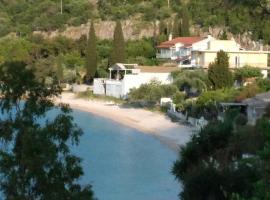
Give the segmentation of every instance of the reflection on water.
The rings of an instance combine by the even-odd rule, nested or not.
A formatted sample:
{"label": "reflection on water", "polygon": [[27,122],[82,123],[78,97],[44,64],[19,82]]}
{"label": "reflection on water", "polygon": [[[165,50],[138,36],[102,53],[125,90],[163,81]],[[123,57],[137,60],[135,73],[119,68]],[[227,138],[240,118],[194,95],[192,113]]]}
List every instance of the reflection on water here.
{"label": "reflection on water", "polygon": [[83,158],[83,164],[85,175],[81,181],[84,183],[91,183],[96,196],[101,200],[176,200],[179,193],[179,185],[174,179],[170,172],[173,163],[176,158],[175,153],[167,147],[149,135],[143,134],[133,129],[128,128],[106,119],[83,112],[75,111],[74,115],[76,123],[83,129],[84,133],[81,139],[80,145],[73,151],[78,155]]}
{"label": "reflection on water", "polygon": [[[78,147],[72,147],[72,151],[77,155],[83,159],[82,163],[85,174],[79,181],[83,184],[89,184],[93,185],[93,189],[96,197],[100,200],[176,200],[180,189],[179,185],[174,179],[170,172],[171,168],[176,157],[175,153],[167,147],[149,135],[143,134],[133,129],[128,128],[106,119],[92,115],[88,113],[75,110],[73,114],[76,123],[83,129],[84,133]],[[57,111],[55,110],[49,113],[50,119]]]}

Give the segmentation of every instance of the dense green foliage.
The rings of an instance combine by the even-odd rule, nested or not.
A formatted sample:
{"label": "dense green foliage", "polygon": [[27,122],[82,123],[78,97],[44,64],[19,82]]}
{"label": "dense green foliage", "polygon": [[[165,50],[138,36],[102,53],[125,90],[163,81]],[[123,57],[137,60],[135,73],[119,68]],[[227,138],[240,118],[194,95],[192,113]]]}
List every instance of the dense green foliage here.
{"label": "dense green foliage", "polygon": [[267,117],[258,120],[256,126],[245,125],[246,119],[239,115],[237,110],[228,114],[224,122],[216,121],[208,125],[197,134],[193,136],[190,142],[179,151],[179,158],[175,163],[173,169],[173,173],[183,186],[183,190],[181,193],[181,199],[186,200],[193,200],[214,199],[225,200],[230,199],[237,200],[246,200],[269,199],[269,193],[270,189],[269,184],[269,169],[270,153],[269,149],[270,137],[270,123]]}
{"label": "dense green foliage", "polygon": [[206,28],[211,27],[225,27],[231,32],[235,34],[247,32],[251,31],[253,38],[257,40],[262,38],[266,44],[270,42],[270,8],[269,6],[270,4],[268,0],[218,0],[214,1],[210,0],[205,0],[201,1],[195,0],[189,0],[188,7],[190,12],[194,23]]}
{"label": "dense green foliage", "polygon": [[61,7],[60,0],[55,1],[55,0],[4,0],[0,2],[0,37],[10,32],[15,32],[20,35],[24,35],[30,33],[35,30],[43,30],[48,31],[53,30],[57,28],[64,28],[66,24],[69,25],[79,25],[87,22],[92,15],[93,9],[93,5],[90,4],[88,0],[63,0],[63,12],[61,15]]}
{"label": "dense green foliage", "polygon": [[0,111],[1,109],[0,128],[0,186],[1,198],[8,199],[32,200],[41,199],[47,200],[56,199],[60,200],[75,199],[79,200],[94,199],[90,186],[81,186],[78,182],[79,178],[84,174],[81,165],[81,159],[73,155],[70,151],[70,145],[77,145],[82,132],[73,122],[71,111],[67,105],[58,105],[59,113],[51,120],[46,116],[47,112],[55,108],[52,98],[60,94],[61,90],[57,84],[52,84],[48,88],[43,82],[37,81],[32,70],[28,69],[25,63],[19,62],[6,62],[0,66],[0,78],[1,82],[0,86],[1,94]]}
{"label": "dense green foliage", "polygon": [[114,65],[116,63],[125,63],[125,42],[122,28],[121,23],[122,22],[118,21],[117,20],[113,38],[113,48],[111,52],[109,63],[110,65]]}
{"label": "dense green foliage", "polygon": [[194,92],[195,93],[200,93],[207,90],[209,82],[208,80],[207,73],[202,70],[182,70],[184,71],[179,70],[172,73],[173,80],[175,85],[177,86],[180,91],[184,91],[188,93]]}
{"label": "dense green foliage", "polygon": [[142,84],[139,88],[131,90],[128,96],[130,102],[140,102],[151,105],[154,105],[158,103],[162,97],[172,97],[176,94],[178,90],[176,86],[172,85],[164,85],[156,81],[152,81],[151,83],[147,84]]}
{"label": "dense green foliage", "polygon": [[92,21],[91,26],[89,32],[89,33],[86,50],[86,73],[87,79],[93,79],[96,73],[97,69],[97,57],[96,42],[96,38],[94,26],[93,22]]}
{"label": "dense green foliage", "polygon": [[[33,35],[23,38],[21,37],[11,36],[0,38],[0,64],[9,61],[25,61],[31,68],[35,69],[35,73],[38,78],[50,80],[55,74],[61,82],[82,82],[86,72],[87,42],[88,44],[86,37],[83,37],[76,41],[61,36],[51,39],[45,39],[38,35]],[[124,54],[125,54],[129,63],[137,63],[143,65],[158,65],[158,61],[155,57],[155,49],[153,46],[153,40],[145,38],[141,40],[130,40],[126,41],[126,46]],[[97,71],[95,74],[99,77],[108,77],[107,73],[108,61],[113,48],[113,42],[110,40],[100,40],[96,39],[96,52],[90,54],[97,54]],[[96,58],[91,56],[91,59]],[[91,44],[95,44],[92,41]]]}
{"label": "dense green foliage", "polygon": [[208,76],[213,88],[215,89],[228,88],[232,86],[233,84],[233,79],[232,74],[229,69],[229,59],[228,54],[223,51],[221,51],[217,53],[217,56],[214,62],[209,65]]}
{"label": "dense green foliage", "polygon": [[[51,0],[16,0],[4,0],[0,2],[0,37],[14,31],[19,35],[25,35],[33,31],[43,30],[48,31],[65,28],[68,25],[79,25],[86,22],[91,18],[106,20],[121,20],[133,17],[138,18],[143,21],[148,21],[153,22],[157,20],[165,20],[168,25],[166,29],[170,28],[175,15],[182,17],[182,25],[186,27],[193,24],[198,26],[206,30],[210,27],[220,27],[227,31],[235,34],[247,32],[256,40],[263,39],[266,44],[270,42],[270,4],[268,0],[219,0],[215,1],[209,0],[200,1],[196,0],[183,1],[177,0],[172,0],[168,1],[162,0],[152,0],[148,1],[140,0],[98,0],[95,6],[87,0],[63,0],[63,12],[61,15],[61,7],[60,0],[55,1]],[[188,35],[185,27],[182,35]]]}
{"label": "dense green foliage", "polygon": [[245,79],[252,78],[258,78],[262,77],[261,69],[249,66],[245,66],[241,68],[236,69],[235,75],[236,79],[241,80],[239,81],[244,81]]}
{"label": "dense green foliage", "polygon": [[180,32],[180,36],[185,37],[190,36],[190,27],[191,23],[190,22],[188,10],[187,11],[186,7],[184,7],[181,12],[182,21],[181,22]]}

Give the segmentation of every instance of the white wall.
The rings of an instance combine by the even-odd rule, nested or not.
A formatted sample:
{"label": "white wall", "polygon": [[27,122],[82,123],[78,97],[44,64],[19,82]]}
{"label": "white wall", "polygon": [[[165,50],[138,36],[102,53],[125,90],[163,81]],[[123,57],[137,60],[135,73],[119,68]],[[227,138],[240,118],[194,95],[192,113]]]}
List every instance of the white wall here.
{"label": "white wall", "polygon": [[127,95],[132,88],[139,88],[140,86],[140,85],[151,82],[152,80],[156,80],[161,82],[163,84],[168,84],[172,83],[172,79],[170,73],[140,73],[136,75],[129,74],[125,75],[125,76],[122,82],[122,96],[123,96]]}
{"label": "white wall", "polygon": [[193,44],[192,48],[193,52],[195,50],[204,50],[208,49],[209,43],[210,41],[217,40],[211,36],[207,36],[209,37],[205,39],[194,44]]}
{"label": "white wall", "polygon": [[99,95],[105,95],[105,79],[100,78],[96,78],[94,79],[93,88],[93,93]]}

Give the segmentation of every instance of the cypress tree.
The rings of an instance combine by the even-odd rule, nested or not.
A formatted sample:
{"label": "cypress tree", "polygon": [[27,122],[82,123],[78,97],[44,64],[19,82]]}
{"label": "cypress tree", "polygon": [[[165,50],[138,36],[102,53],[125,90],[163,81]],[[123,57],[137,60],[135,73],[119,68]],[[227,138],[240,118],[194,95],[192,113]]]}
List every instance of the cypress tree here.
{"label": "cypress tree", "polygon": [[168,34],[167,31],[167,26],[162,19],[159,24],[159,35],[167,35]]}
{"label": "cypress tree", "polygon": [[60,55],[55,59],[57,59],[56,62],[56,75],[58,83],[60,84],[63,79],[64,75],[62,61],[63,61],[62,59],[62,55]]}
{"label": "cypress tree", "polygon": [[112,65],[114,65],[116,63],[124,63],[125,61],[125,43],[122,28],[120,21],[118,21],[117,20],[116,25],[114,32],[113,48],[111,53],[110,58],[109,64]]}
{"label": "cypress tree", "polygon": [[190,28],[189,16],[188,12],[186,8],[185,7],[182,11],[182,16],[181,31],[181,36],[187,37],[185,36],[190,36],[190,32],[189,28]]}
{"label": "cypress tree", "polygon": [[86,73],[87,79],[93,79],[96,73],[97,67],[97,57],[96,42],[96,38],[94,26],[93,22],[91,22],[91,26],[89,31],[89,35],[86,50]]}
{"label": "cypress tree", "polygon": [[180,29],[179,25],[180,25],[177,15],[174,19],[172,31],[172,34],[173,38],[179,37],[180,35]]}
{"label": "cypress tree", "polygon": [[217,53],[217,57],[215,61],[209,65],[208,76],[209,79],[214,89],[218,89],[230,87],[233,85],[233,79],[232,74],[229,69],[229,58],[226,52],[222,51],[221,51]]}

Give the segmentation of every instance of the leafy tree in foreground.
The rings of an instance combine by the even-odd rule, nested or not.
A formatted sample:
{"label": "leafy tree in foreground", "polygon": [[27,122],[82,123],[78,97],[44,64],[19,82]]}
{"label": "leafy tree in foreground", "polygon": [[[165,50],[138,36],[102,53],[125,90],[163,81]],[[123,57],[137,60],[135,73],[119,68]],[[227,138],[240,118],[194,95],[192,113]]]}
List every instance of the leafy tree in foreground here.
{"label": "leafy tree in foreground", "polygon": [[217,53],[217,57],[215,61],[209,65],[208,76],[209,79],[214,89],[218,89],[230,87],[233,85],[233,79],[232,74],[229,69],[229,58],[226,52],[222,51],[221,51]]}
{"label": "leafy tree in foreground", "polygon": [[116,63],[121,63],[125,62],[125,43],[122,28],[120,21],[117,21],[116,23],[115,32],[114,30],[113,48],[110,57],[110,65],[114,65]]}
{"label": "leafy tree in foreground", "polygon": [[183,188],[180,196],[182,200],[210,200],[214,199],[223,200],[267,200],[270,196],[270,184],[269,186],[270,176],[269,170],[270,152],[269,146],[270,142],[270,122],[267,116],[257,121],[256,126],[246,125],[246,119],[236,111],[232,111],[227,114],[224,122],[216,121],[209,124],[197,134],[192,136],[191,141],[184,147],[182,147],[179,153],[179,158],[175,163],[173,169],[173,173],[180,182]]}
{"label": "leafy tree in foreground", "polygon": [[95,33],[94,26],[93,22],[91,22],[91,26],[89,32],[88,44],[86,50],[86,65],[87,77],[90,79],[94,78],[95,74],[97,70],[97,57],[96,42],[96,38]]}
{"label": "leafy tree in foreground", "polygon": [[33,72],[27,68],[24,63],[17,62],[13,63],[5,63],[0,66],[0,83],[1,97],[0,108],[2,113],[0,117],[0,190],[3,195],[3,199],[12,200],[35,200],[39,199],[44,200],[89,200],[93,199],[93,194],[90,186],[81,187],[78,183],[78,179],[84,174],[80,165],[81,159],[71,154],[68,144],[77,145],[82,132],[73,122],[72,116],[70,114],[71,111],[67,105],[59,105],[59,114],[52,120],[47,120],[46,113],[54,108],[52,98],[60,94],[60,89],[58,85],[53,85],[46,87],[42,82],[36,81]]}

